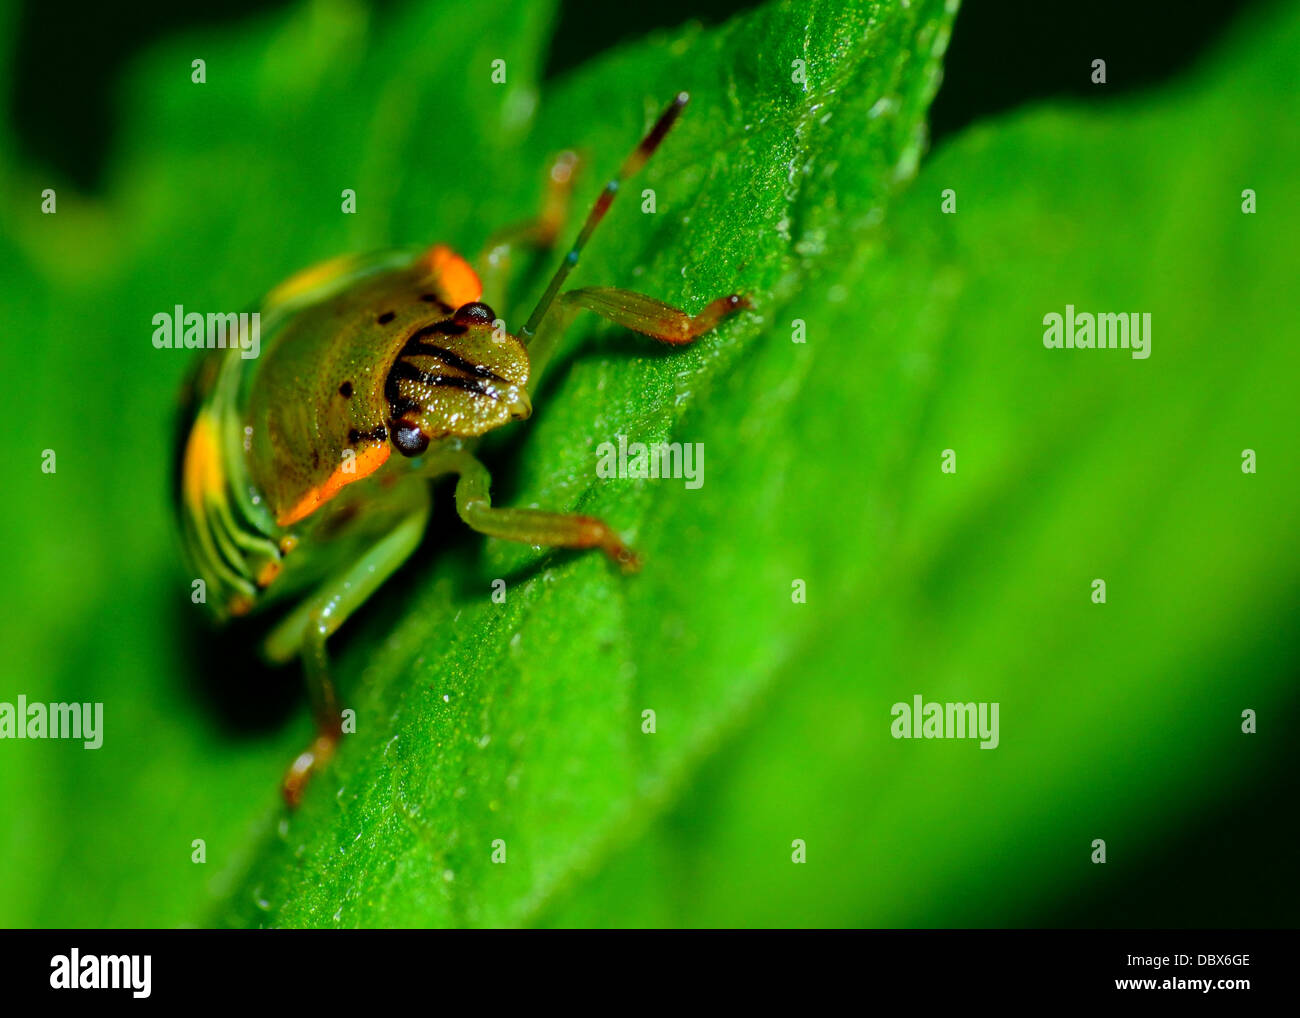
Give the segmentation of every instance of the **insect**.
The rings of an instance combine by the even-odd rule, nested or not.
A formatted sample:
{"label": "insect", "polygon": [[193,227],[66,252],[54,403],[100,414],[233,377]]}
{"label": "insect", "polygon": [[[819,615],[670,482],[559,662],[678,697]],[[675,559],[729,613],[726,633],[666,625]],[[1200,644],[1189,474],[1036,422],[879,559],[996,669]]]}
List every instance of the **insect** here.
{"label": "insect", "polygon": [[[270,292],[260,303],[261,354],[246,360],[237,347],[211,350],[200,360],[190,383],[178,459],[177,506],[186,557],[206,586],[206,603],[220,622],[277,603],[287,608],[265,637],[262,654],[273,663],[302,661],[317,730],[313,743],[291,763],[281,786],[288,805],[297,806],[310,776],[331,758],[342,734],[339,704],[330,676],[327,640],[405,561],[422,539],[430,513],[430,479],[454,473],[456,510],[465,524],[482,534],[535,545],[602,550],[626,572],[638,568],[637,556],[604,521],[592,516],[493,506],[489,472],[474,454],[479,436],[531,414],[531,397],[559,339],[582,309],[671,345],[689,343],[750,302],[738,294],[722,295],[693,316],[647,295],[604,286],[560,291],[623,182],[639,170],[672,127],[690,97],[680,92],[606,185],[524,326],[514,335],[483,300],[483,281],[466,260],[446,246],[338,258],[300,272]],[[554,244],[575,159],[568,153],[553,166],[551,192],[539,218],[489,241],[484,277],[502,283],[511,252],[526,244],[542,249]]]}

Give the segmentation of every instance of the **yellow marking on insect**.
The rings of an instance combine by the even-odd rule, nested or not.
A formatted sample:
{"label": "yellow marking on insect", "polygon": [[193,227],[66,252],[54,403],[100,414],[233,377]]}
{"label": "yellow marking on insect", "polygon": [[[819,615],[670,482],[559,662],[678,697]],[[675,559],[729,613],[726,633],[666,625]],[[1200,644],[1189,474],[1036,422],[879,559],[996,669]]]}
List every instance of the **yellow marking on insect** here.
{"label": "yellow marking on insect", "polygon": [[391,446],[386,442],[369,446],[357,454],[349,469],[341,465],[321,484],[311,489],[292,507],[277,517],[277,524],[282,527],[291,525],[305,518],[339,492],[343,487],[369,476],[386,462],[391,452]]}
{"label": "yellow marking on insect", "polygon": [[445,301],[454,309],[480,299],[482,295],[482,284],[476,272],[467,261],[448,246],[439,244],[432,247],[427,254],[427,262]]}
{"label": "yellow marking on insect", "polygon": [[337,257],[309,267],[296,273],[270,291],[263,302],[269,307],[289,302],[321,286],[349,270],[355,262],[355,255],[347,255]]}
{"label": "yellow marking on insect", "polygon": [[198,414],[189,436],[184,457],[183,478],[183,489],[186,501],[191,511],[199,518],[203,515],[205,502],[208,498],[223,497],[224,474],[215,425],[210,414],[205,411]]}

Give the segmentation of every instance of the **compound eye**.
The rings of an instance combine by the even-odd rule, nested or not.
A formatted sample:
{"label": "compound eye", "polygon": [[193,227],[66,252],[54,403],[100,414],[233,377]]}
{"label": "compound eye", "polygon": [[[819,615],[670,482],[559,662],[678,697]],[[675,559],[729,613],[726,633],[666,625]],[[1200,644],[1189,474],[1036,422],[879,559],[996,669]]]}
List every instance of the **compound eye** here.
{"label": "compound eye", "polygon": [[425,452],[429,444],[429,439],[418,426],[405,421],[395,421],[391,429],[391,439],[394,446],[404,455],[410,457],[419,456]]}
{"label": "compound eye", "polygon": [[476,301],[464,304],[455,313],[453,317],[458,323],[467,325],[478,324],[490,324],[496,320],[495,312],[487,305],[481,302]]}

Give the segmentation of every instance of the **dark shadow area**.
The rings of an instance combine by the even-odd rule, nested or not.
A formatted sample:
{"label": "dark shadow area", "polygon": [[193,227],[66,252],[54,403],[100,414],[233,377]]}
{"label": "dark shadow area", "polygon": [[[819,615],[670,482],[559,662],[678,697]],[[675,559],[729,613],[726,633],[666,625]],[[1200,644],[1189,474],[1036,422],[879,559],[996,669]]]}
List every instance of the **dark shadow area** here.
{"label": "dark shadow area", "polygon": [[[1065,97],[1102,101],[1154,86],[1191,66],[1222,37],[1245,10],[1264,7],[1271,0],[1093,0],[1089,2],[1045,3],[1040,0],[970,0],[962,3],[945,60],[944,82],[930,112],[931,136],[935,141],[956,133],[976,121],[1037,101]],[[1092,62],[1099,58],[1106,62],[1106,85],[1092,84]]]}
{"label": "dark shadow area", "polygon": [[602,0],[563,0],[544,68],[544,78],[551,79],[577,67],[597,53],[637,39],[659,29],[674,29],[688,22],[695,21],[707,26],[722,23],[738,12],[760,5],[758,0],[658,0],[654,3],[612,5]]}
{"label": "dark shadow area", "polygon": [[116,127],[117,83],[123,71],[138,54],[161,39],[178,32],[235,21],[260,11],[288,5],[288,0],[189,0],[185,5],[149,0],[126,4],[24,0],[16,20],[12,92],[8,95],[9,117],[17,134],[20,159],[51,167],[82,191],[99,191]]}
{"label": "dark shadow area", "polygon": [[[1047,4],[1024,0],[970,0],[961,7],[947,59],[944,82],[931,113],[932,136],[939,140],[978,120],[1030,102],[1064,95],[1095,100],[1118,96],[1159,83],[1194,63],[1244,10],[1264,6],[1269,0],[1125,2],[1121,0]],[[289,4],[289,0],[197,0],[181,5],[149,0],[125,6],[24,0],[16,20],[15,59],[9,109],[22,159],[46,166],[87,193],[101,190],[116,127],[117,80],[136,55],[165,36],[205,26],[228,24]],[[567,0],[562,6],[544,67],[548,79],[573,69],[603,51],[658,29],[670,29],[692,20],[712,26],[756,4],[742,0],[663,0],[654,4],[612,6],[592,0]],[[1107,85],[1091,84],[1091,62],[1098,57],[1107,61]],[[381,21],[400,0],[379,0],[373,4]]]}
{"label": "dark shadow area", "polygon": [[283,667],[272,667],[260,658],[257,647],[275,620],[271,618],[238,619],[218,630],[207,624],[196,606],[183,602],[176,605],[172,626],[179,635],[178,645],[187,648],[188,654],[176,664],[177,675],[185,682],[190,693],[226,736],[249,739],[280,730],[298,711],[307,709],[301,666],[296,663]]}
{"label": "dark shadow area", "polygon": [[[1043,901],[1040,911],[1024,916],[1025,927],[1104,928],[1295,928],[1300,916],[1300,886],[1295,877],[1295,846],[1300,838],[1300,819],[1294,805],[1300,798],[1300,772],[1289,736],[1300,724],[1300,695],[1295,695],[1279,710],[1261,712],[1260,734],[1238,736],[1244,740],[1257,740],[1245,748],[1250,762],[1231,782],[1231,790],[1209,798],[1200,814],[1179,826],[1168,820],[1155,827],[1162,835],[1094,889]],[[1117,845],[1108,842],[1109,865],[1114,865]]]}

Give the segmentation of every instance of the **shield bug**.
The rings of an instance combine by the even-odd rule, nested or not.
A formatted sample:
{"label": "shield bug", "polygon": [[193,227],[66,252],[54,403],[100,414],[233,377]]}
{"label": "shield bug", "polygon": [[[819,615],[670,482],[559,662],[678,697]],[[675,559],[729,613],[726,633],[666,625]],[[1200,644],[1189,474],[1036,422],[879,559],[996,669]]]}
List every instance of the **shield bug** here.
{"label": "shield bug", "polygon": [[[481,534],[537,545],[601,550],[626,571],[636,569],[638,558],[603,520],[590,516],[494,506],[489,497],[490,475],[474,453],[478,437],[529,414],[538,379],[563,332],[582,309],[669,344],[687,344],[748,303],[738,294],[719,297],[693,316],[649,296],[621,289],[594,286],[560,291],[624,181],[639,170],[665,137],[689,99],[683,92],[670,104],[601,192],[573,244],[519,333],[511,335],[483,299],[481,278],[466,260],[446,246],[335,259],[297,274],[270,292],[260,304],[261,355],[247,360],[236,347],[209,351],[196,367],[178,460],[177,501],[185,551],[219,622],[276,603],[289,606],[264,639],[263,653],[274,664],[302,658],[317,728],[316,739],[290,766],[283,783],[285,799],[295,806],[310,775],[332,756],[342,731],[326,648],[327,639],[410,555],[424,535],[430,507],[429,479],[456,474],[455,501],[459,518]],[[537,221],[501,235],[487,247],[484,270],[500,276],[512,250],[524,243],[549,247],[559,226],[574,161],[570,154],[556,161],[547,203]]]}

